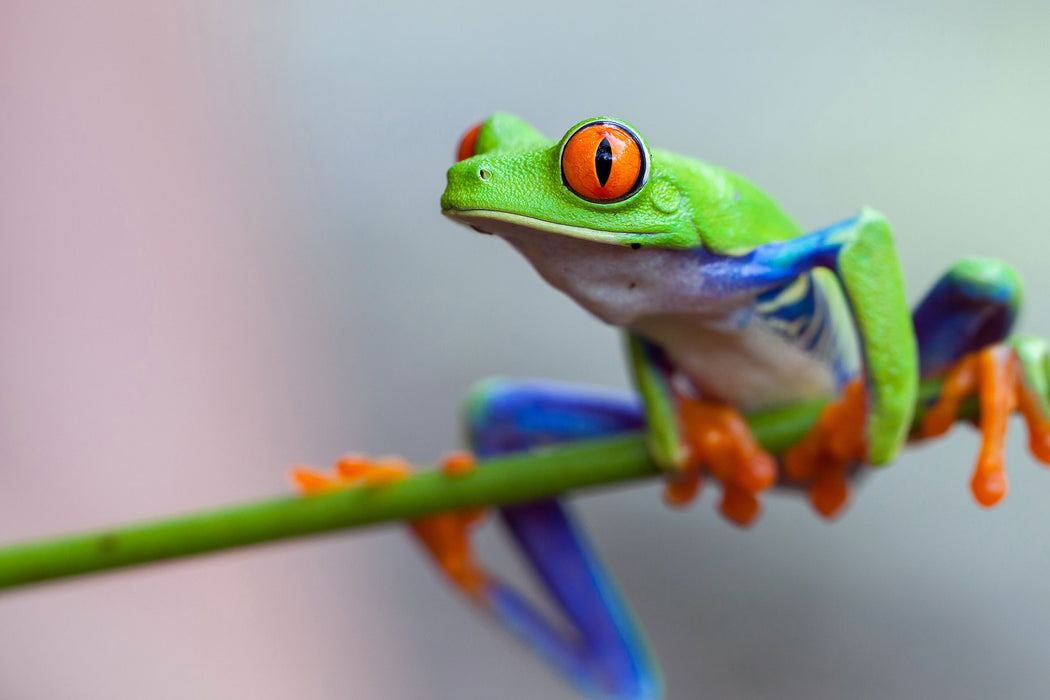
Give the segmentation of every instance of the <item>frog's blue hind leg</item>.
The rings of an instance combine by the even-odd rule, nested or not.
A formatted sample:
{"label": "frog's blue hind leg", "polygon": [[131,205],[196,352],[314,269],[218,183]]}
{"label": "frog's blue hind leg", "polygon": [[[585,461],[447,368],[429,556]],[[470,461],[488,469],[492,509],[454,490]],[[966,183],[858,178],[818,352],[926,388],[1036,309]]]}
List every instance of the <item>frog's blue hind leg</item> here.
{"label": "frog's blue hind leg", "polygon": [[913,313],[913,322],[918,343],[921,378],[928,378],[942,374],[968,354],[1006,340],[1019,313],[1022,295],[1020,279],[1011,267],[999,260],[968,258],[953,265],[931,289]]}
{"label": "frog's blue hind leg", "polygon": [[[491,577],[480,595],[480,602],[503,624],[582,689],[598,697],[653,698],[661,694],[661,680],[642,635],[591,546],[562,503],[550,500],[501,509],[502,520],[573,630],[566,634],[565,626],[549,621],[505,582]],[[641,407],[634,397],[550,382],[490,380],[476,387],[467,402],[467,428],[472,448],[481,457],[523,450],[536,446],[642,429],[644,422]]]}

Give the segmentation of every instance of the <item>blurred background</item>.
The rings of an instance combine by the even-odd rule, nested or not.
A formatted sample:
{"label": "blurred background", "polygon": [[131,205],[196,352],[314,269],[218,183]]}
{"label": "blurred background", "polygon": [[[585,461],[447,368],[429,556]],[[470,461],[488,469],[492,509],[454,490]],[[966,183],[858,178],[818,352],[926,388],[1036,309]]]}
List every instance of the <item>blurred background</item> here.
{"label": "blurred background", "polygon": [[[1014,262],[1029,284],[1025,331],[1050,336],[1047,225],[1039,214],[1050,182],[1050,7],[1045,2],[775,3],[558,3],[166,2],[31,3],[3,0],[0,17],[0,540],[18,540],[287,492],[286,467],[296,461],[325,465],[342,452],[397,453],[424,464],[456,444],[458,399],[472,382],[486,375],[537,376],[625,386],[618,337],[552,290],[506,244],[443,221],[437,204],[461,132],[496,108],[517,113],[554,138],[581,118],[604,113],[630,120],[651,143],[746,173],[810,228],[835,221],[869,203],[893,221],[913,299],[958,255],[996,255]],[[793,496],[770,497],[763,520],[746,533],[719,520],[710,492],[687,514],[665,510],[654,486],[577,498],[578,509],[661,658],[671,698],[1043,697],[1050,624],[1044,584],[1050,574],[1050,474],[1026,455],[1019,423],[1010,440],[1011,495],[988,513],[967,492],[977,441],[968,428],[909,454],[867,483],[844,518],[830,527]],[[402,531],[388,529],[308,540],[20,591],[0,599],[0,698],[573,698],[573,692],[512,640],[480,620],[438,580]],[[496,527],[481,534],[482,554],[503,572],[519,569]]]}

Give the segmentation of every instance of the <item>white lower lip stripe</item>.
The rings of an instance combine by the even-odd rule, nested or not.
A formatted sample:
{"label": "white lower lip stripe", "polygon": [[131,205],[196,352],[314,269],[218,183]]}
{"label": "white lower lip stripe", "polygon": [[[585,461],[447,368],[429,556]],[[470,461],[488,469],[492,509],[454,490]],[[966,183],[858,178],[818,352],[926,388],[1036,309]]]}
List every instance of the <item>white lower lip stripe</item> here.
{"label": "white lower lip stripe", "polygon": [[[601,243],[624,245],[626,233],[601,230],[555,223],[522,215],[491,210],[473,209],[464,210],[446,209],[441,212],[447,216],[472,226],[479,225],[487,232],[499,232],[499,223],[527,229],[549,232]],[[491,223],[496,225],[486,227],[484,223]]]}

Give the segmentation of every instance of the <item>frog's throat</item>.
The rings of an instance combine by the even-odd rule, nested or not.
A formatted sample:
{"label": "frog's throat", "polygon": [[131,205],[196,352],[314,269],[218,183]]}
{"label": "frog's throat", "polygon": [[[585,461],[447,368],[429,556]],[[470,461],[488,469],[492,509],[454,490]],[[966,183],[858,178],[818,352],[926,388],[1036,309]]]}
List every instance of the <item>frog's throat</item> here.
{"label": "frog's throat", "polygon": [[476,209],[463,210],[449,208],[442,210],[442,214],[483,232],[500,235],[511,231],[518,232],[525,230],[540,231],[564,235],[584,240],[621,246],[625,245],[626,232],[617,232],[556,223],[527,216],[499,211]]}

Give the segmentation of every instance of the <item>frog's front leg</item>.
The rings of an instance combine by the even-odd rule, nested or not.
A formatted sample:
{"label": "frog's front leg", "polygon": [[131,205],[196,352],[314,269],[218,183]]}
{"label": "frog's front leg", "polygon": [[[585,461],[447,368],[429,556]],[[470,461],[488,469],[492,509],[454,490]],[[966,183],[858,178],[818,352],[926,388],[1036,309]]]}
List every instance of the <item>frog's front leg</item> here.
{"label": "frog's front leg", "polygon": [[848,303],[862,353],[862,375],[847,386],[842,398],[829,405],[805,438],[782,454],[783,472],[789,480],[807,484],[812,505],[823,515],[832,516],[842,508],[848,497],[847,481],[851,465],[860,462],[876,465],[887,463],[896,455],[910,428],[918,387],[918,366],[916,344],[899,264],[888,225],[880,214],[866,208],[854,218],[796,239],[764,245],[755,250],[753,262],[772,278],[793,276],[821,267],[835,274]]}
{"label": "frog's front leg", "polygon": [[[420,522],[425,531],[443,530],[443,536],[423,540],[453,581],[472,600],[585,691],[600,697],[653,698],[661,694],[661,679],[641,633],[583,532],[574,522],[566,505],[552,500],[502,508],[500,514],[514,540],[573,629],[568,635],[544,616],[507,583],[473,563],[465,529],[455,515],[436,516]],[[538,446],[640,429],[645,424],[636,397],[551,382],[517,382],[491,379],[475,388],[466,405],[467,432],[471,446],[480,457],[524,450]],[[466,578],[460,565],[448,570],[447,562],[470,562]]]}
{"label": "frog's front leg", "polygon": [[627,333],[628,351],[634,382],[646,408],[648,445],[655,461],[670,474],[665,498],[670,505],[681,506],[693,501],[699,490],[702,470],[707,470],[721,482],[724,494],[719,508],[726,518],[737,525],[746,526],[757,517],[759,510],[757,494],[773,485],[778,475],[775,459],[759,446],[741,414],[729,405],[681,394],[673,386],[673,369],[661,348],[635,333]]}
{"label": "frog's front leg", "polygon": [[852,420],[820,422],[805,440],[785,455],[785,468],[791,471],[797,454],[809,460],[829,459],[837,462],[858,458],[869,464],[880,465],[892,460],[905,440],[910,427],[918,390],[918,351],[900,268],[888,223],[880,214],[865,208],[857,217],[820,232],[823,244],[799,250],[776,251],[776,243],[768,247],[773,255],[781,255],[783,263],[826,267],[836,274],[850,306],[863,358],[863,391],[847,392],[845,398],[825,410],[825,416],[835,415],[852,416],[856,407],[866,405],[866,417],[858,440],[845,440]]}
{"label": "frog's front leg", "polygon": [[913,314],[923,378],[944,377],[941,392],[924,416],[918,436],[929,437],[945,433],[956,419],[963,399],[976,394],[980,408],[978,423],[982,436],[982,446],[970,487],[980,504],[990,506],[1000,501],[1008,490],[1002,457],[1008,416],[1017,408],[1028,424],[1031,452],[1042,461],[1050,464],[1050,393],[1047,386],[1050,358],[1046,342],[1040,339],[1008,336],[1021,304],[1021,283],[1015,272],[1002,261],[986,259],[965,259],[955,264],[932,289]]}
{"label": "frog's front leg", "polygon": [[[836,513],[845,502],[851,465],[860,462],[883,464],[893,458],[910,428],[918,386],[916,343],[904,291],[903,282],[888,225],[881,216],[868,209],[852,219],[797,238],[760,245],[745,256],[712,258],[705,272],[720,275],[719,283],[743,293],[761,294],[822,267],[830,271],[838,281],[851,310],[863,357],[863,375],[847,387],[842,399],[828,406],[806,438],[783,454],[783,469],[787,479],[807,485],[812,503],[826,517]],[[650,417],[650,442],[657,460],[672,468],[676,463],[670,446],[681,443],[663,416],[677,403],[657,361],[635,360],[636,378]],[[635,358],[651,355],[643,344],[631,353]],[[748,437],[731,441],[743,446],[743,453],[751,453]],[[758,482],[765,485],[765,468],[751,469],[752,475],[764,475]],[[716,442],[724,444],[723,431],[715,431]],[[732,418],[742,423],[738,413]],[[845,319],[831,318],[837,324]]]}

